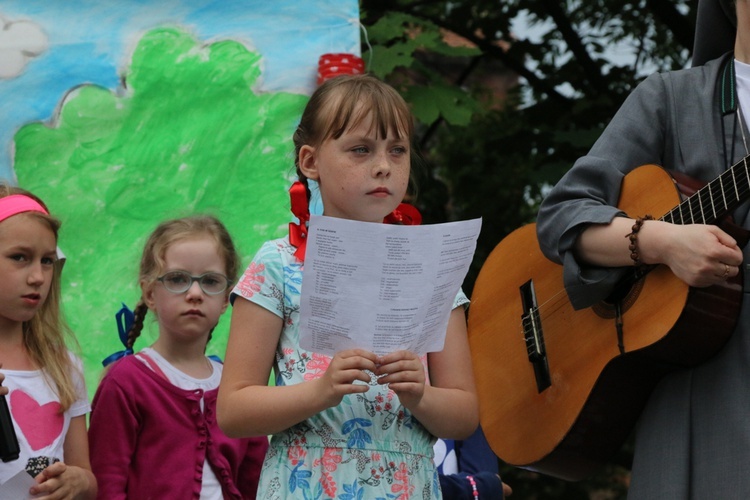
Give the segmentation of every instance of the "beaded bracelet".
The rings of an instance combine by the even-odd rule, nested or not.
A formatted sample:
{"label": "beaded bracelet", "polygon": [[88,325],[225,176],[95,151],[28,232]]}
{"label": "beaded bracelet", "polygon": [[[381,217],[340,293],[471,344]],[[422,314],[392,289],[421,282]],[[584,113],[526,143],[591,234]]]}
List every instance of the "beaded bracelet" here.
{"label": "beaded bracelet", "polygon": [[640,260],[637,244],[637,238],[638,234],[645,220],[653,220],[653,216],[649,215],[645,215],[645,216],[637,218],[631,229],[631,233],[625,236],[630,240],[629,248],[630,252],[630,256],[634,263],[634,266],[638,267],[644,264]]}
{"label": "beaded bracelet", "polygon": [[467,476],[466,476],[471,485],[472,489],[472,494],[475,499],[479,499],[479,494],[475,480],[473,476],[469,475]]}

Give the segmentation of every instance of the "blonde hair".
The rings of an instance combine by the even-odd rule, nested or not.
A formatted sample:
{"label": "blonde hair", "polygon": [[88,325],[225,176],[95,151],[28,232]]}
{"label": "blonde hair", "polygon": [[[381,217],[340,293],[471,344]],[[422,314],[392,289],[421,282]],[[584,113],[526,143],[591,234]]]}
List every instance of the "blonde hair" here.
{"label": "blonde hair", "polygon": [[[389,85],[370,75],[359,75],[343,75],[327,80],[319,86],[310,98],[304,110],[299,124],[293,136],[295,148],[295,166],[298,177],[307,189],[308,199],[310,194],[306,178],[299,168],[299,151],[305,145],[316,147],[328,139],[338,139],[348,130],[356,127],[365,119],[371,116],[373,129],[377,138],[384,138],[391,134],[400,139],[408,138],[411,142],[415,134],[412,115],[408,105],[397,91]],[[416,148],[412,143],[412,163],[418,163]]]}
{"label": "blonde hair", "polygon": [[[224,262],[226,275],[233,284],[237,279],[241,260],[229,232],[218,218],[208,215],[196,215],[162,222],[152,233],[145,244],[140,263],[139,278],[142,287],[149,286],[154,283],[159,275],[166,268],[165,257],[168,248],[176,242],[202,235],[208,236],[214,239]],[[127,348],[132,349],[135,341],[140,336],[143,326],[143,322],[148,311],[148,307],[142,296],[134,310],[134,322],[128,333]],[[232,289],[228,288],[226,292],[227,296]]]}
{"label": "blonde hair", "polygon": [[[22,324],[24,346],[31,360],[42,369],[52,388],[56,389],[61,406],[61,412],[66,411],[77,398],[73,375],[78,369],[69,355],[68,345],[72,343],[75,347],[79,347],[75,337],[65,321],[61,311],[61,276],[63,261],[55,260],[53,267],[53,273],[47,298],[32,318]],[[48,210],[43,201],[31,193],[23,189],[0,183],[0,199],[12,195],[23,195],[35,200]],[[36,218],[49,227],[57,241],[61,223],[56,217],[38,212],[27,212],[27,214]]]}

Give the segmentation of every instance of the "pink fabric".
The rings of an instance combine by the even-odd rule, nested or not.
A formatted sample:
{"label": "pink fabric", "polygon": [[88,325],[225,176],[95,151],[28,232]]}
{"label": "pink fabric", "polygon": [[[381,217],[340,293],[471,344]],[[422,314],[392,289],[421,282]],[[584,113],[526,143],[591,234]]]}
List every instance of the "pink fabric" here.
{"label": "pink fabric", "polygon": [[34,397],[20,389],[10,392],[11,407],[14,420],[22,432],[32,450],[37,451],[51,445],[60,437],[64,427],[64,416],[61,411],[62,407],[58,401],[51,401],[45,404],[39,404]]}
{"label": "pink fabric", "polygon": [[39,203],[35,200],[25,195],[19,195],[12,195],[0,198],[0,222],[12,216],[20,213],[32,211],[39,212],[48,215],[48,211]]}
{"label": "pink fabric", "polygon": [[[180,389],[162,378],[134,356],[126,356],[113,364],[101,382],[93,401],[89,432],[91,464],[99,485],[98,498],[109,500],[174,498],[199,500],[204,459],[208,460],[222,487],[225,499],[255,499],[260,470],[268,445],[267,437],[236,439],[228,438],[218,427],[215,414],[217,390],[206,391]],[[200,410],[200,398],[204,396],[205,412]]]}

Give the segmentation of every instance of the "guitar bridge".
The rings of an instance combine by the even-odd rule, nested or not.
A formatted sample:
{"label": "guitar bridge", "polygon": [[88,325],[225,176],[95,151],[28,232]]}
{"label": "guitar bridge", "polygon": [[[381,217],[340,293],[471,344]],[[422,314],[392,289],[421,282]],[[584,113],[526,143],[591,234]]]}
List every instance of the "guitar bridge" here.
{"label": "guitar bridge", "polygon": [[533,368],[539,394],[551,385],[551,380],[547,357],[545,349],[543,332],[534,288],[533,281],[529,280],[520,287],[523,310],[522,316],[523,334],[529,360]]}

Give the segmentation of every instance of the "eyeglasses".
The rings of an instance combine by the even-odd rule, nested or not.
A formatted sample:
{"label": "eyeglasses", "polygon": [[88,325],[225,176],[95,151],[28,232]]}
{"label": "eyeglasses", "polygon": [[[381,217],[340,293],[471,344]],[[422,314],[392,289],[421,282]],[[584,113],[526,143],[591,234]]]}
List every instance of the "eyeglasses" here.
{"label": "eyeglasses", "polygon": [[189,290],[193,283],[197,281],[202,291],[208,295],[217,295],[223,293],[229,286],[231,282],[227,277],[222,274],[213,272],[205,273],[199,276],[193,276],[185,271],[171,271],[157,278],[165,287],[169,291],[176,294],[180,294]]}

